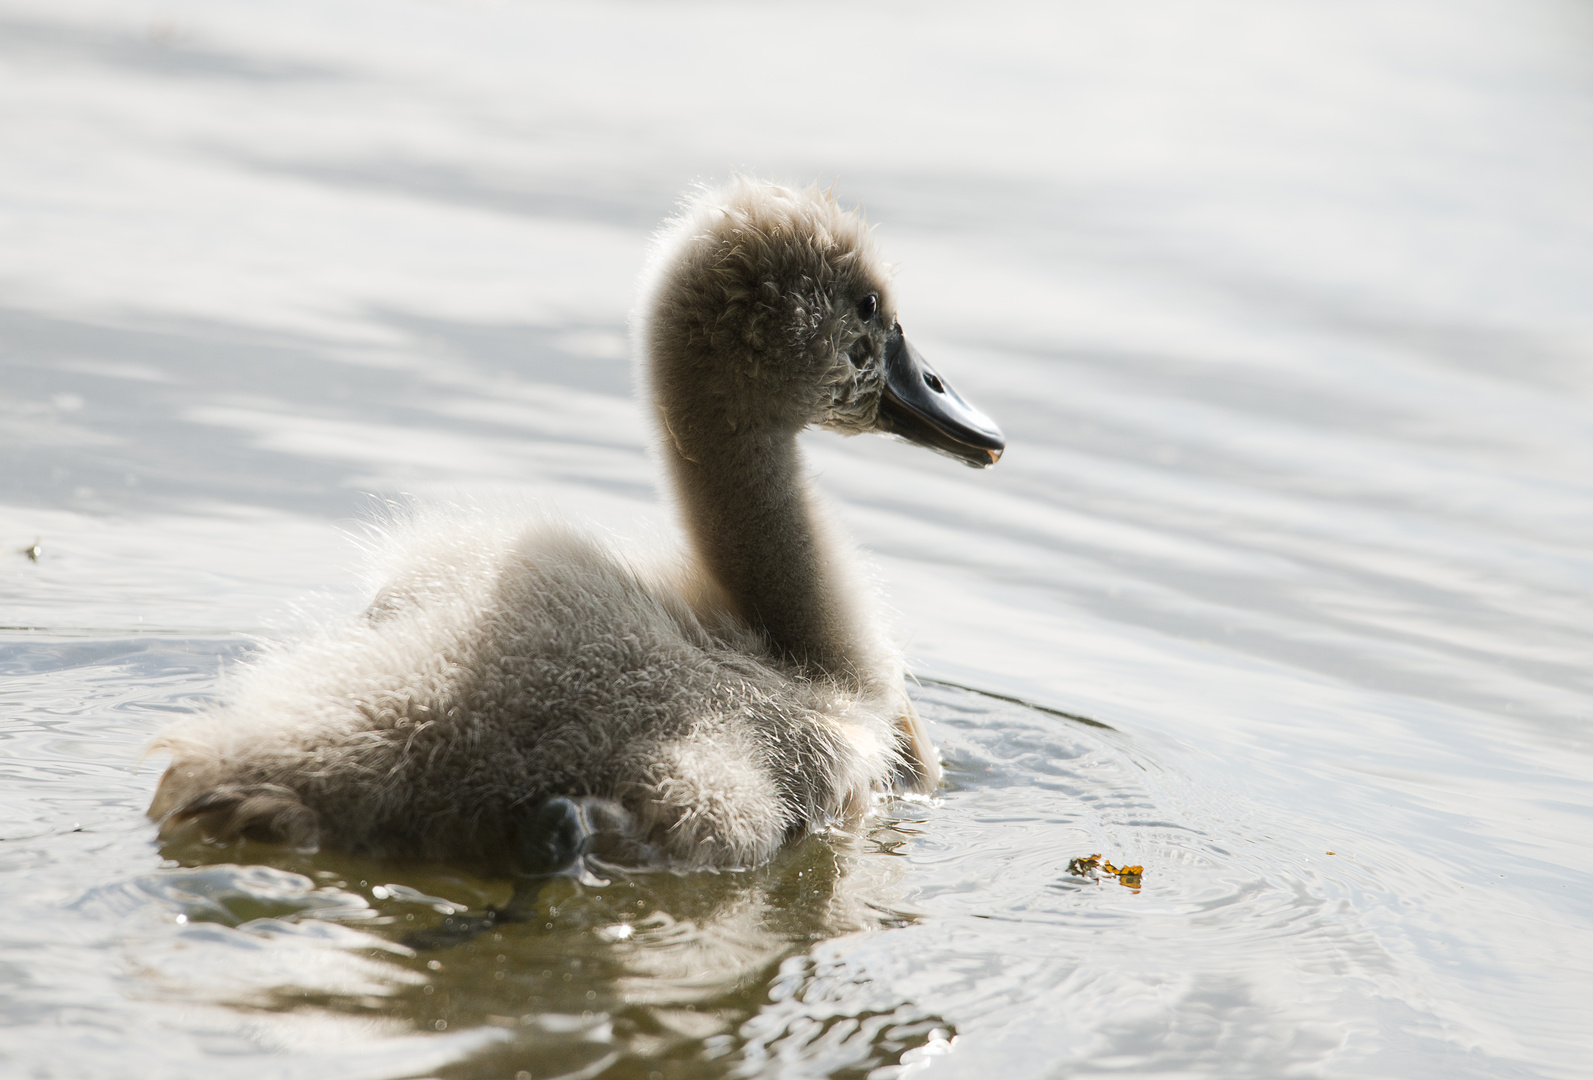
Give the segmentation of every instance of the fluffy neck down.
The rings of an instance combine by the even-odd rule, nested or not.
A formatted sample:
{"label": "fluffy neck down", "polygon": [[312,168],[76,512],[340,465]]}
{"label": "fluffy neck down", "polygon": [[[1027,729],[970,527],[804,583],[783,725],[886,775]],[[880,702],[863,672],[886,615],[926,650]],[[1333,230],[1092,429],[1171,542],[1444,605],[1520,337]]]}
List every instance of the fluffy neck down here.
{"label": "fluffy neck down", "polygon": [[849,545],[834,535],[814,501],[803,473],[803,460],[794,431],[749,430],[685,446],[675,437],[664,438],[663,454],[679,497],[685,527],[700,565],[723,591],[734,614],[766,635],[772,650],[811,674],[870,683],[876,663],[857,610],[867,600],[848,564],[854,556]]}

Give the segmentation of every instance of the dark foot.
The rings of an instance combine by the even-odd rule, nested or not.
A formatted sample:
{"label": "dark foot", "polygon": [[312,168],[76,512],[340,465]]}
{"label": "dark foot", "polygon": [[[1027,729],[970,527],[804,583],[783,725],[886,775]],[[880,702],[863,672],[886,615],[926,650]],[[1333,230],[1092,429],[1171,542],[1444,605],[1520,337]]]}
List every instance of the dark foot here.
{"label": "dark foot", "polygon": [[402,940],[402,944],[418,951],[429,951],[450,948],[464,944],[499,925],[501,920],[499,912],[490,906],[484,915],[456,915],[446,917],[439,925],[408,934]]}
{"label": "dark foot", "polygon": [[182,825],[193,823],[204,837],[224,842],[242,839],[273,843],[287,843],[302,851],[314,851],[318,846],[320,831],[320,815],[301,801],[298,793],[286,787],[272,784],[221,785],[203,792],[173,809],[162,821],[161,831],[164,838],[177,833]]}
{"label": "dark foot", "polygon": [[529,877],[553,875],[570,870],[586,851],[593,831],[581,807],[568,798],[555,797],[527,810],[519,822],[518,841],[519,872]]}
{"label": "dark foot", "polygon": [[490,906],[481,915],[465,914],[448,916],[439,925],[411,933],[402,939],[402,944],[418,951],[430,951],[451,948],[468,943],[481,935],[498,927],[529,921],[536,913],[535,901],[547,878],[518,880],[509,903],[502,908]]}

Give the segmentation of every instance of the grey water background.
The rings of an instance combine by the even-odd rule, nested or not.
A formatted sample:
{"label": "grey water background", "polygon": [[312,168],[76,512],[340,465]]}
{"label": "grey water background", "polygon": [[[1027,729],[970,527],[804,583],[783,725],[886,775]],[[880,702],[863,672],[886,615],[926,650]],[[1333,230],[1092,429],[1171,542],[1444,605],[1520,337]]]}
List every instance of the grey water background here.
{"label": "grey water background", "polygon": [[[22,1077],[682,1077],[695,1076],[1580,1077],[1593,1057],[1593,677],[1593,8],[1582,2],[824,5],[0,0],[0,1074]],[[161,766],[141,753],[162,723],[225,692],[226,672],[261,646],[363,605],[360,536],[383,497],[476,502],[585,516],[648,543],[671,535],[630,384],[625,321],[649,233],[690,182],[736,171],[830,184],[875,220],[915,343],[1010,436],[1000,467],[982,474],[885,440],[811,438],[813,473],[874,562],[949,776],[935,800],[886,804],[864,833],[813,838],[754,873],[624,878],[550,892],[545,919],[433,956],[398,945],[407,930],[506,898],[507,885],[451,871],[251,848],[160,850],[142,814]],[[1073,856],[1144,865],[1139,889],[1067,872]]]}

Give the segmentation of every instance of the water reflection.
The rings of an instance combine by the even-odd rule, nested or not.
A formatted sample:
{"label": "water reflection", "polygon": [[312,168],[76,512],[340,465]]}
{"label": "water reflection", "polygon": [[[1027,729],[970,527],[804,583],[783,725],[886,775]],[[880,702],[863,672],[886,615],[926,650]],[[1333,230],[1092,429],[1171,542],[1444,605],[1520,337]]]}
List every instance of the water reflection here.
{"label": "water reflection", "polygon": [[[405,867],[330,853],[307,855],[260,844],[167,846],[161,854],[181,866],[89,894],[83,906],[152,903],[174,910],[182,926],[175,945],[147,948],[150,978],[160,994],[272,1011],[321,1010],[380,1022],[384,1030],[490,1033],[483,1045],[437,1074],[450,1077],[630,1075],[631,1067],[717,1063],[692,1075],[734,1075],[758,1060],[787,1056],[841,1075],[899,1062],[903,1053],[950,1039],[952,1025],[903,1000],[880,1009],[862,984],[841,993],[806,954],[815,942],[909,924],[914,916],[901,910],[903,865],[893,854],[922,822],[922,804],[888,805],[866,834],[835,832],[808,838],[757,870],[714,873],[613,873],[605,883],[558,878],[542,887],[531,916],[448,948],[412,950],[402,942],[453,915],[508,903],[510,883],[473,878],[446,867]],[[233,948],[248,957],[217,966],[229,972],[222,984],[198,971],[195,984],[181,985],[168,958],[186,947]]]}

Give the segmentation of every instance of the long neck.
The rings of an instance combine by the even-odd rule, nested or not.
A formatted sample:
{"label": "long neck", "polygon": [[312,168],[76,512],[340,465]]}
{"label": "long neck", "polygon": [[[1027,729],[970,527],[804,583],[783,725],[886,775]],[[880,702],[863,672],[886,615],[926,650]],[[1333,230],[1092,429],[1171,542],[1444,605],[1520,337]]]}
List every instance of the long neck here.
{"label": "long neck", "polygon": [[848,592],[852,576],[835,558],[846,556],[831,540],[811,503],[795,432],[745,431],[687,447],[668,437],[663,450],[680,495],[684,523],[701,563],[728,595],[737,615],[766,633],[774,650],[805,668],[838,677],[868,676],[869,652],[856,627]]}

